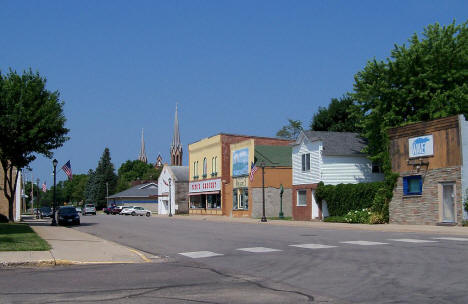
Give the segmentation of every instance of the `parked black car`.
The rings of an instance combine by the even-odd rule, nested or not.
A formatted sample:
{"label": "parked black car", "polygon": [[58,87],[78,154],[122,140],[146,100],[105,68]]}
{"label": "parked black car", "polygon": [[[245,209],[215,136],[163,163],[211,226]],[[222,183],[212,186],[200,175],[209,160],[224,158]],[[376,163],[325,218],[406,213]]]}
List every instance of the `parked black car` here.
{"label": "parked black car", "polygon": [[58,224],[60,225],[71,224],[75,224],[79,225],[80,223],[80,217],[75,207],[73,206],[62,206],[58,211],[57,216]]}
{"label": "parked black car", "polygon": [[39,211],[39,214],[41,219],[47,217],[52,217],[52,209],[50,207],[44,206],[46,207],[41,207]]}

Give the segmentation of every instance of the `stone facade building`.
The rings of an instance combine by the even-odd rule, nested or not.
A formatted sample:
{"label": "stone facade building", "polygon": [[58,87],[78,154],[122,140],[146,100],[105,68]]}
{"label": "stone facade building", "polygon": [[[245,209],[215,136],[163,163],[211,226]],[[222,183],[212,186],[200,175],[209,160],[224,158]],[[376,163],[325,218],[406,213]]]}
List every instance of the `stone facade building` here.
{"label": "stone facade building", "polygon": [[468,123],[462,115],[460,115],[394,128],[389,130],[390,146],[390,153],[393,171],[399,174],[397,183],[389,209],[390,213],[390,223],[408,224],[445,225],[461,225],[466,213],[463,209],[463,203],[468,185]]}

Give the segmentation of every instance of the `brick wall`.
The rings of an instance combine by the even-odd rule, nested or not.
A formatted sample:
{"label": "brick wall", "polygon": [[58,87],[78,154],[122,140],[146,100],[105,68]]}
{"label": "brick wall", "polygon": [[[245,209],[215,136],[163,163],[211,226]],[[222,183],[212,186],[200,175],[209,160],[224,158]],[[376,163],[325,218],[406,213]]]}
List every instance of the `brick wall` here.
{"label": "brick wall", "polygon": [[[292,216],[294,220],[298,220],[303,221],[312,219],[312,190],[317,188],[317,184],[309,184],[305,185],[298,185],[292,186],[291,198]],[[306,200],[307,206],[297,206],[297,190],[306,190]]]}
{"label": "brick wall", "polygon": [[422,173],[423,179],[423,186],[422,195],[416,196],[403,196],[403,176],[414,175],[409,172],[400,173],[400,177],[398,179],[396,188],[394,189],[393,198],[389,206],[390,216],[390,223],[405,224],[417,224],[434,225],[440,222],[440,211],[441,202],[440,183],[445,182],[455,182],[456,188],[455,199],[457,223],[461,225],[462,219],[461,172],[461,167],[455,167],[443,168],[428,170],[426,174]]}

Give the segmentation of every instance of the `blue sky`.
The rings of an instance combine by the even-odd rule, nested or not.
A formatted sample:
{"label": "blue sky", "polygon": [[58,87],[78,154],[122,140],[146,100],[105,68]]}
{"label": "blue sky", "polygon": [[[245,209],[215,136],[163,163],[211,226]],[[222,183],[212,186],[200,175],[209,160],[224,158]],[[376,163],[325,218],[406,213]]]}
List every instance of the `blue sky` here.
{"label": "blue sky", "polygon": [[[352,90],[353,76],[372,58],[385,59],[395,44],[403,44],[415,32],[420,33],[425,26],[437,22],[448,25],[454,18],[458,24],[468,19],[468,1],[163,1],[2,1],[0,7],[0,69],[5,72],[10,66],[19,72],[30,67],[48,79],[48,90],[59,90],[65,103],[64,109],[71,139],[54,154],[61,166],[70,159],[74,173],[84,173],[95,167],[105,147],[109,147],[116,170],[124,161],[138,157],[141,128],[145,130],[146,151],[149,161],[154,163],[159,152],[168,162],[175,106],[179,102],[180,130],[187,164],[187,144],[220,132],[272,136],[290,118],[302,120],[307,126],[318,106],[326,106],[331,99]],[[31,165],[35,177],[52,185],[51,160],[39,156]],[[65,179],[65,174],[60,170],[58,180]]]}

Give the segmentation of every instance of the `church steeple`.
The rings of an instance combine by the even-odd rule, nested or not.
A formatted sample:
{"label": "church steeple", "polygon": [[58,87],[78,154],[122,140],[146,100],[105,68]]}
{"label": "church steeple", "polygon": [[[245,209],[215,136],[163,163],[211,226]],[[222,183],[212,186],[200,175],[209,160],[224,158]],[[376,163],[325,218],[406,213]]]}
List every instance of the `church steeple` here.
{"label": "church steeple", "polygon": [[139,156],[139,160],[145,163],[147,163],[147,157],[145,151],[144,134],[144,132],[142,128],[141,139],[141,144]]}
{"label": "church steeple", "polygon": [[171,158],[171,165],[176,166],[182,166],[182,156],[183,154],[179,131],[178,112],[178,105],[176,104],[175,118],[174,123],[174,131],[173,138],[170,150]]}

